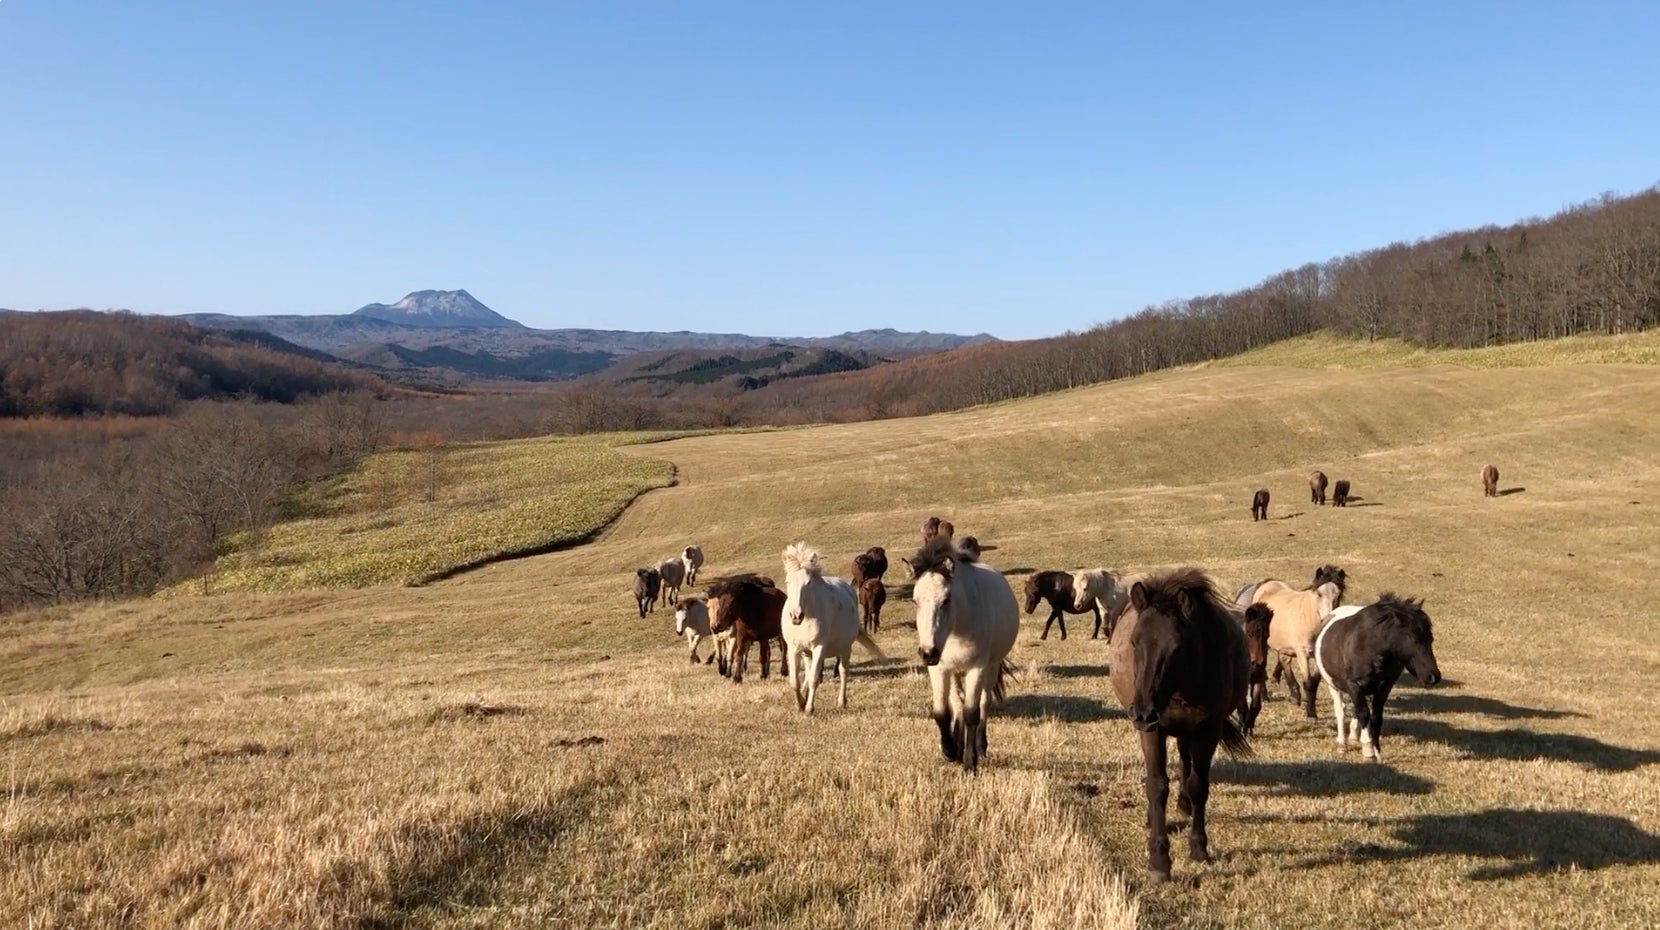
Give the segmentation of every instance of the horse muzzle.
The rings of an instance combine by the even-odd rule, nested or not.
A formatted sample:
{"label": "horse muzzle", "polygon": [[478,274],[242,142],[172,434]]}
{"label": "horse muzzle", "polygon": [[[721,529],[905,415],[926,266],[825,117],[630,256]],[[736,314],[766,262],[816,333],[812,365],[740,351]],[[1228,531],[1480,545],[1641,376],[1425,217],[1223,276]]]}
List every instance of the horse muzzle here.
{"label": "horse muzzle", "polygon": [[1432,668],[1428,673],[1420,682],[1426,687],[1433,687],[1440,683],[1442,676],[1438,668]]}
{"label": "horse muzzle", "polygon": [[932,667],[938,665],[941,657],[941,649],[937,646],[933,648],[924,650],[919,648],[918,653],[925,666]]}
{"label": "horse muzzle", "polygon": [[1160,714],[1155,710],[1144,709],[1132,706],[1130,715],[1132,724],[1137,730],[1144,732],[1152,732],[1157,729],[1161,721]]}

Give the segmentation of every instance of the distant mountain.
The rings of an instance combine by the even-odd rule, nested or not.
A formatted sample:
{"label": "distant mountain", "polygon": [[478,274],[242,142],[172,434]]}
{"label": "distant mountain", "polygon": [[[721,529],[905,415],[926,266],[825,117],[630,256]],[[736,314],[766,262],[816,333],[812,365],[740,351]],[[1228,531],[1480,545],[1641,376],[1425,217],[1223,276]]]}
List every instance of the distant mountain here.
{"label": "distant mountain", "polygon": [[392,305],[373,303],[357,309],[352,315],[413,326],[450,328],[465,327],[485,327],[524,328],[522,324],[502,316],[483,304],[463,289],[454,291],[422,290],[410,293]]}

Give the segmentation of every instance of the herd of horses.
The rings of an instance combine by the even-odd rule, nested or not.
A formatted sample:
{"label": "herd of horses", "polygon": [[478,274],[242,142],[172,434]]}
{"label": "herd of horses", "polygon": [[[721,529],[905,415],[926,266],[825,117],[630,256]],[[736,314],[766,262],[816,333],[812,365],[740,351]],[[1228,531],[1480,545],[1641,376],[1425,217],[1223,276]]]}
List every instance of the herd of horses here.
{"label": "herd of horses", "polygon": [[[1311,503],[1317,506],[1325,506],[1327,502],[1328,477],[1322,470],[1313,470],[1308,476]],[[1498,497],[1499,470],[1493,464],[1486,464],[1479,470],[1484,497]],[[1271,496],[1268,488],[1259,488],[1254,492],[1251,507],[1252,521],[1268,520],[1268,508]],[[1349,479],[1339,479],[1330,484],[1332,491],[1330,502],[1333,507],[1347,507],[1352,495],[1352,487]]]}
{"label": "herd of horses", "polygon": [[[1192,819],[1187,833],[1190,858],[1199,863],[1209,858],[1206,816],[1212,760],[1219,746],[1234,757],[1250,756],[1250,736],[1269,689],[1269,657],[1276,659],[1272,676],[1311,719],[1321,681],[1330,693],[1340,750],[1357,742],[1365,759],[1379,762],[1384,703],[1404,670],[1428,687],[1440,682],[1432,625],[1420,601],[1385,592],[1372,604],[1343,606],[1348,574],[1336,565],[1320,565],[1307,588],[1270,578],[1248,582],[1231,599],[1198,567],[1130,574],[1106,569],[1035,572],[1025,583],[1025,613],[1034,615],[1041,603],[1051,608],[1040,639],[1058,622],[1064,640],[1066,615],[1094,614],[1094,637],[1107,636],[1109,682],[1139,737],[1146,773],[1148,873],[1154,883],[1171,879],[1171,860],[1165,822],[1169,790],[1167,742],[1174,738],[1179,762],[1177,807]],[[774,642],[783,644],[779,673],[787,676],[799,710],[812,715],[827,660],[835,659],[839,705],[845,707],[853,645],[880,659],[884,656],[871,635],[879,630],[889,559],[883,547],[873,547],[854,557],[850,581],[828,575],[819,552],[798,541],[782,551],[783,586],[760,572],[725,576],[711,583],[702,598],[677,595],[702,564],[702,549],[688,545],[681,555],[637,572],[634,590],[642,617],[651,610],[660,589],[675,607],[676,633],[687,637],[690,662],[715,663],[735,684],[743,682],[751,646],[759,645],[761,677],[768,678]],[[1009,658],[1018,636],[1021,606],[1004,574],[980,561],[984,549],[974,537],[957,538],[951,523],[930,517],[922,526],[921,546],[912,557],[898,560],[911,580],[919,658],[930,679],[930,704],[944,758],[973,773],[988,754],[987,713],[1002,697],[1013,670]],[[705,638],[714,643],[702,661],[697,651]]]}

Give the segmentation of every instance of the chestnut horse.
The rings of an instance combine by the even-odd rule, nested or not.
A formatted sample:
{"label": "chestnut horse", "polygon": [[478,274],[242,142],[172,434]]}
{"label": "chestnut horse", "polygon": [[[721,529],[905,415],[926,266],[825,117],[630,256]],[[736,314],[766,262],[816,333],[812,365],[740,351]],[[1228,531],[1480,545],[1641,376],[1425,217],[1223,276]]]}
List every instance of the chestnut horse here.
{"label": "chestnut horse", "polygon": [[1230,716],[1244,703],[1251,660],[1245,634],[1225,601],[1202,570],[1189,568],[1152,576],[1135,583],[1109,652],[1111,684],[1140,736],[1146,779],[1149,880],[1157,883],[1170,880],[1171,866],[1166,821],[1168,793],[1167,738],[1176,738],[1180,764],[1178,808],[1193,818],[1188,833],[1189,856],[1196,862],[1209,861],[1206,815],[1212,758],[1219,742],[1234,758],[1250,754],[1249,742]]}
{"label": "chestnut horse", "polygon": [[857,586],[857,593],[861,611],[861,620],[863,628],[867,633],[878,633],[880,628],[881,612],[886,600],[886,587],[879,577],[870,577]]}
{"label": "chestnut horse", "polygon": [[858,589],[869,579],[881,580],[888,568],[888,560],[884,547],[874,546],[854,558],[850,582]]}
{"label": "chestnut horse", "polygon": [[[717,636],[728,630],[732,630],[732,642],[729,657],[730,676],[734,683],[741,683],[750,646],[757,641],[760,645],[762,679],[768,677],[773,640],[782,640],[781,620],[787,595],[776,587],[771,578],[758,575],[744,575],[717,581],[707,591],[710,632]],[[787,674],[781,647],[779,674]]]}
{"label": "chestnut horse", "polygon": [[1484,490],[1484,497],[1494,497],[1498,496],[1499,471],[1493,464],[1486,464],[1481,470],[1480,475]]}

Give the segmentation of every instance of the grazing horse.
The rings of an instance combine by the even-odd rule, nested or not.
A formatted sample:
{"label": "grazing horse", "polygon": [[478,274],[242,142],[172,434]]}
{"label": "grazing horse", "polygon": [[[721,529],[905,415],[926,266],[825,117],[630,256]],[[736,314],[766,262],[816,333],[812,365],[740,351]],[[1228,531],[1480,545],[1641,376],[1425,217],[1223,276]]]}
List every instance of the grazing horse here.
{"label": "grazing horse", "polygon": [[1263,604],[1250,604],[1238,616],[1247,642],[1249,657],[1249,667],[1245,703],[1238,709],[1239,729],[1249,738],[1254,732],[1254,725],[1267,694],[1267,681],[1268,635],[1273,614],[1271,608]]}
{"label": "grazing horse", "polygon": [[1180,762],[1178,808],[1193,818],[1188,832],[1189,856],[1195,862],[1209,861],[1206,815],[1212,758],[1219,742],[1234,757],[1249,755],[1249,742],[1230,716],[1245,702],[1250,660],[1245,633],[1207,576],[1197,568],[1187,568],[1137,581],[1130,589],[1130,605],[1123,616],[1123,635],[1114,639],[1109,652],[1111,685],[1139,734],[1146,775],[1149,880],[1156,883],[1170,880],[1171,862],[1165,821],[1168,795],[1167,738],[1175,736]]}
{"label": "grazing horse", "polygon": [[936,516],[931,516],[922,523],[921,532],[923,546],[925,546],[936,537],[942,536],[948,539],[952,538],[954,534],[954,525],[949,521],[943,520]]}
{"label": "grazing horse", "polygon": [[1311,493],[1311,503],[1320,506],[1325,506],[1327,497],[1328,478],[1322,471],[1316,470],[1311,472],[1308,479]]}
{"label": "grazing horse", "polygon": [[929,541],[908,563],[916,580],[913,590],[920,657],[928,669],[932,695],[932,713],[938,728],[942,753],[947,760],[960,763],[965,770],[973,773],[988,750],[986,716],[992,701],[1001,701],[1012,669],[1007,660],[1019,633],[1019,605],[1009,584],[999,572],[956,548],[948,536]]}
{"label": "grazing horse", "polygon": [[1332,506],[1337,507],[1346,507],[1350,496],[1351,488],[1349,479],[1337,479],[1334,485],[1332,500]]}
{"label": "grazing horse", "polygon": [[[677,634],[682,635],[687,639],[689,648],[689,660],[693,665],[698,664],[697,648],[702,640],[713,636],[710,627],[709,612],[705,602],[696,598],[687,598],[680,602],[675,612]],[[716,648],[702,663],[706,665],[714,661],[721,646],[717,641]]]}
{"label": "grazing horse", "polygon": [[1484,490],[1484,497],[1494,497],[1498,496],[1499,471],[1493,464],[1486,464],[1481,470],[1480,475]]}
{"label": "grazing horse", "polygon": [[1253,522],[1268,519],[1268,509],[1270,494],[1267,488],[1260,488],[1254,494],[1251,509]]}
{"label": "grazing horse", "polygon": [[[776,587],[769,577],[755,575],[744,575],[716,582],[707,591],[711,633],[717,636],[728,630],[733,631],[728,660],[731,680],[741,684],[747,660],[750,644],[760,643],[762,679],[768,678],[772,643],[782,638],[781,619],[787,595]],[[786,671],[781,662],[780,675]]]}
{"label": "grazing horse", "polygon": [[[1347,750],[1347,736],[1352,734],[1360,744],[1364,758],[1381,762],[1380,742],[1384,703],[1403,669],[1410,670],[1423,685],[1433,687],[1442,679],[1434,653],[1432,624],[1421,602],[1385,593],[1374,604],[1362,608],[1341,608],[1317,638],[1314,657],[1331,693],[1339,750]],[[1352,723],[1346,734],[1345,711]]]}
{"label": "grazing horse", "polygon": [[878,633],[880,626],[881,612],[886,600],[886,587],[880,578],[873,577],[865,580],[858,586],[857,591],[861,611],[862,627],[868,633]]}
{"label": "grazing horse", "polygon": [[684,583],[688,586],[695,586],[698,572],[705,562],[703,551],[700,546],[693,544],[685,547],[682,553],[681,557],[687,569]]}
{"label": "grazing horse", "polygon": [[[855,641],[878,657],[883,655],[879,647],[861,628],[857,598],[850,584],[842,579],[824,575],[820,554],[801,541],[787,547],[783,553],[787,597],[783,612],[782,634],[786,645],[789,680],[802,713],[813,714],[816,692],[826,656],[836,658],[839,689],[838,706],[847,707],[847,671]],[[801,681],[803,660],[807,663],[805,682]]]}
{"label": "grazing horse", "polygon": [[667,604],[674,605],[678,600],[680,587],[686,582],[687,564],[681,557],[674,557],[661,561],[656,568],[661,578],[664,600]]}
{"label": "grazing horse", "polygon": [[1039,639],[1047,639],[1051,626],[1059,620],[1061,640],[1066,640],[1065,614],[1094,613],[1096,632],[1100,630],[1102,620],[1099,606],[1093,598],[1088,599],[1087,604],[1079,607],[1075,591],[1073,574],[1065,571],[1041,571],[1027,578],[1024,586],[1025,612],[1031,614],[1035,613],[1040,602],[1047,602],[1050,607],[1050,613]]}
{"label": "grazing horse", "polygon": [[888,568],[888,561],[884,547],[874,546],[854,558],[851,579],[853,585],[857,588],[861,587],[866,580],[881,580]]}
{"label": "grazing horse", "polygon": [[1139,575],[1128,576],[1103,568],[1073,572],[1073,581],[1076,612],[1081,612],[1086,605],[1093,604],[1097,609],[1097,624],[1092,639],[1101,634],[1104,625],[1106,638],[1110,641],[1120,618],[1129,603],[1129,590],[1134,581],[1140,579]]}
{"label": "grazing horse", "polygon": [[[1337,566],[1325,565],[1316,569],[1313,589],[1300,591],[1281,581],[1267,579],[1256,586],[1251,602],[1267,605],[1272,611],[1268,645],[1279,654],[1274,679],[1286,683],[1293,701],[1302,705],[1306,716],[1314,719],[1319,673],[1313,657],[1315,639],[1332,612],[1340,603],[1346,587],[1346,572]],[[1298,664],[1303,680],[1300,687],[1292,664]]]}
{"label": "grazing horse", "polygon": [[637,603],[640,618],[645,618],[650,611],[654,609],[660,591],[661,577],[655,568],[637,568],[632,590]]}

